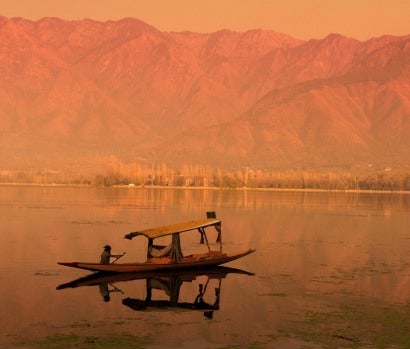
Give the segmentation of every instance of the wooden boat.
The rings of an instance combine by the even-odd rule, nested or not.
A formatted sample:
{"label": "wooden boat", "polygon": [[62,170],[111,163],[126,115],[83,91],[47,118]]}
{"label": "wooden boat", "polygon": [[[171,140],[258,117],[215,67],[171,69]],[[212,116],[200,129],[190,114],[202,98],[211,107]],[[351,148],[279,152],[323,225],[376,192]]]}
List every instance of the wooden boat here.
{"label": "wooden boat", "polygon": [[185,282],[191,282],[201,276],[207,276],[208,278],[215,279],[225,278],[229,274],[240,274],[249,276],[253,276],[254,273],[239,269],[221,266],[214,266],[209,268],[202,268],[183,270],[171,270],[144,272],[122,273],[116,273],[96,272],[88,275],[60,285],[55,288],[58,290],[72,288],[92,286],[97,286],[102,283],[113,284],[153,278],[169,278],[169,279],[177,277]]}
{"label": "wooden boat", "polygon": [[[58,262],[58,264],[65,266],[93,271],[122,273],[143,272],[167,270],[179,270],[195,268],[202,268],[224,264],[243,257],[255,251],[251,249],[237,253],[227,254],[222,251],[221,225],[221,221],[214,218],[207,218],[200,220],[192,221],[138,231],[127,234],[123,237],[130,240],[137,236],[143,236],[148,239],[147,258],[146,262],[134,263],[114,263],[105,264],[89,262]],[[206,243],[207,248],[207,252],[200,254],[194,254],[183,256],[181,249],[180,238],[180,234],[184,232],[191,232],[198,231],[201,237],[201,243]],[[211,250],[205,229],[213,226],[218,234],[216,240],[219,244],[219,250]],[[154,240],[165,236],[172,236],[172,243],[168,246],[154,245]],[[215,217],[214,212],[208,212],[207,217]]]}

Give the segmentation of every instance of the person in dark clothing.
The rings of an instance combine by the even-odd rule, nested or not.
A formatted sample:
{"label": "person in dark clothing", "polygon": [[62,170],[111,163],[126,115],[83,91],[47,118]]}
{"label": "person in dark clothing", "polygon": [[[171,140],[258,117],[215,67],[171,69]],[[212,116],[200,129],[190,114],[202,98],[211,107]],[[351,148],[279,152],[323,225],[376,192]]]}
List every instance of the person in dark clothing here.
{"label": "person in dark clothing", "polygon": [[123,256],[126,253],[119,255],[115,255],[111,254],[111,246],[107,245],[103,247],[105,248],[104,249],[101,255],[100,263],[103,264],[109,264],[110,262],[110,257],[117,258],[117,259]]}

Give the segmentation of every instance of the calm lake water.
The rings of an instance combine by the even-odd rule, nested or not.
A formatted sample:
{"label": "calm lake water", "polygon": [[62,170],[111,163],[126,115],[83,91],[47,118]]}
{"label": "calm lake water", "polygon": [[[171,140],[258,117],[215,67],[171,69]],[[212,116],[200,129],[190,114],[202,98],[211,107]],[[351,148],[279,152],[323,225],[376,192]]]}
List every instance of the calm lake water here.
{"label": "calm lake water", "polygon": [[[96,188],[0,186],[0,282],[0,348],[273,348],[410,348],[410,195],[402,194],[206,190],[119,188]],[[57,289],[61,285],[90,274],[86,271],[59,266],[56,261],[98,261],[104,245],[110,243],[114,253],[126,252],[123,262],[144,260],[146,244],[144,237],[126,241],[123,236],[131,231],[205,217],[205,211],[215,211],[222,223],[224,247],[227,252],[256,248],[256,253],[225,265],[255,274],[234,273],[180,276],[179,307],[156,307],[166,302],[154,302],[145,308],[140,306],[147,295],[147,280],[112,280],[102,285]],[[199,249],[199,233],[181,237],[185,253]],[[166,284],[162,290],[152,290],[152,300],[170,300]],[[189,305],[200,299],[203,309],[191,309]],[[107,287],[112,291],[108,302],[102,298]],[[126,298],[132,298],[135,303],[123,302]],[[197,297],[201,290],[205,292],[201,299]]]}

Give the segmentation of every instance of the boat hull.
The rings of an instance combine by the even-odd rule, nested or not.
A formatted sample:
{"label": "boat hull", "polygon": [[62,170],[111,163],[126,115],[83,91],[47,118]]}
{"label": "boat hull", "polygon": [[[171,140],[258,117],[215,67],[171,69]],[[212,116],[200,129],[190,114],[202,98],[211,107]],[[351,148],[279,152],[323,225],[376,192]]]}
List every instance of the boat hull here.
{"label": "boat hull", "polygon": [[205,275],[212,279],[223,279],[229,274],[242,274],[250,276],[254,276],[254,273],[238,269],[221,266],[210,266],[210,267],[182,270],[170,270],[141,272],[125,273],[118,273],[96,272],[72,281],[57,286],[57,290],[87,286],[95,286],[104,283],[108,283],[112,284],[120,282],[127,282],[137,280],[152,278],[178,278],[182,280],[191,282],[199,276]]}
{"label": "boat hull", "polygon": [[176,270],[207,267],[221,265],[243,257],[255,251],[256,250],[250,249],[241,253],[226,255],[228,254],[206,254],[194,257],[185,257],[176,263],[165,260],[161,263],[157,258],[155,262],[137,263],[117,263],[105,264],[81,262],[58,262],[59,265],[93,271],[116,273],[122,273],[143,272],[167,270]]}

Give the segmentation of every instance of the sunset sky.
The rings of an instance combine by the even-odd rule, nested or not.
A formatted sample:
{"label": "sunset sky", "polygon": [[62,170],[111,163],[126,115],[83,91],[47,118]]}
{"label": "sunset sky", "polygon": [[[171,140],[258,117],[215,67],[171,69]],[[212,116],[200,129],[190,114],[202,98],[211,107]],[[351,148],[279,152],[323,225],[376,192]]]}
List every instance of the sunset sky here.
{"label": "sunset sky", "polygon": [[363,40],[385,34],[402,35],[410,33],[410,0],[246,0],[85,0],[0,0],[0,15],[7,17],[22,17],[35,20],[48,16],[52,16],[67,19],[78,19],[89,18],[97,20],[115,20],[125,17],[136,17],[163,31],[181,31],[212,32],[222,29],[241,31],[258,28],[285,33],[300,39],[321,38],[330,33],[338,33]]}

